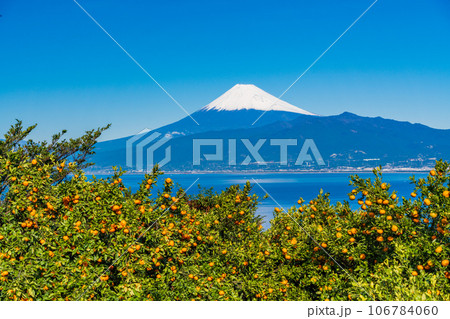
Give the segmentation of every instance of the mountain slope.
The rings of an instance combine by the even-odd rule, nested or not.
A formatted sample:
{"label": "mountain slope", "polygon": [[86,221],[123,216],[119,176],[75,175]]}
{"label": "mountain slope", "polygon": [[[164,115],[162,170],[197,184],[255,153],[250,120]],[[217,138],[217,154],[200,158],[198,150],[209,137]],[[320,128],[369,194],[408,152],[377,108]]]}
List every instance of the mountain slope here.
{"label": "mountain slope", "polygon": [[[161,127],[155,130],[150,130],[147,134],[142,136],[136,143],[156,132],[160,134],[175,138],[195,134],[212,131],[249,128],[262,126],[281,121],[283,122],[292,120],[303,114],[314,115],[309,112],[294,106],[275,97],[253,85],[248,85],[238,84],[233,87],[211,103],[191,114],[192,118],[187,116],[180,120],[170,124]],[[110,167],[114,165],[124,166],[124,162],[126,151],[126,143],[132,136],[122,138],[98,143],[96,147],[96,152],[95,161],[98,167]]]}
{"label": "mountain slope", "polygon": [[[312,167],[323,168],[316,163],[302,162],[302,166],[295,165],[305,140],[313,140],[327,168],[349,167],[371,167],[379,165],[389,165],[395,167],[421,167],[436,158],[450,159],[450,130],[436,130],[423,125],[384,119],[380,117],[374,118],[363,117],[349,113],[332,116],[318,116],[278,99],[253,85],[238,84],[192,115],[196,122],[189,117],[141,135],[98,143],[94,160],[97,169],[109,168],[115,165],[126,167],[128,154],[128,164],[140,170],[147,161],[147,150],[154,161],[158,162],[165,157],[170,148],[171,159],[164,168],[168,170],[226,170],[269,169],[274,170],[282,168],[299,169]],[[205,154],[214,154],[216,150],[214,145],[205,145],[201,147],[200,165],[194,164],[194,143],[204,143],[195,140],[209,140],[205,143],[219,143],[221,160],[205,160]],[[276,144],[282,143],[289,138],[286,157],[287,165],[281,164],[281,146]],[[251,154],[250,150],[260,139],[258,152]]]}
{"label": "mountain slope", "polygon": [[[164,168],[172,170],[214,170],[277,169],[281,168],[300,169],[310,167],[312,165],[296,166],[294,164],[306,139],[313,139],[328,168],[349,167],[373,167],[379,165],[389,165],[395,167],[421,167],[436,158],[450,159],[450,130],[438,130],[419,124],[414,124],[379,118],[362,117],[349,113],[344,113],[336,116],[321,117],[301,116],[291,121],[275,123],[260,127],[245,129],[207,132],[178,138],[171,141],[172,153],[172,161]],[[192,165],[193,155],[192,143],[193,139],[219,139],[224,140],[223,147],[224,161],[206,161],[203,155],[215,153],[215,148],[206,146],[202,149],[202,161],[200,166]],[[254,146],[259,139],[266,140],[259,150],[259,153],[267,165],[256,164],[253,157],[250,165],[228,166],[228,158],[229,150],[227,141],[236,139],[236,161],[239,165],[250,154],[247,148],[241,142],[241,138],[248,139]],[[271,139],[290,139],[298,141],[297,146],[289,146],[287,156],[288,162],[287,166],[280,165],[280,148],[269,144]],[[321,168],[313,163],[312,167]]]}
{"label": "mountain slope", "polygon": [[[174,137],[167,145],[171,146],[172,159],[164,168],[168,170],[235,170],[258,169],[277,169],[281,168],[300,169],[311,167],[321,168],[313,163],[301,166],[294,165],[302,147],[303,143],[306,139],[313,139],[325,162],[327,168],[350,167],[372,167],[380,165],[419,167],[436,158],[450,159],[450,130],[438,130],[420,124],[384,119],[380,117],[375,118],[363,117],[349,113],[345,113],[335,116],[314,116],[300,115],[291,121],[280,121],[257,127],[204,132],[183,136]],[[193,165],[193,139],[218,139],[223,140],[223,161],[206,161],[203,154],[213,154],[216,149],[212,146],[203,146],[202,151],[202,158],[201,165]],[[258,152],[267,164],[262,166],[256,163],[254,158],[250,156],[252,162],[248,165],[229,165],[229,140],[236,140],[236,164],[241,164],[250,153],[240,139],[248,139],[254,146],[259,139],[266,140]],[[280,148],[269,144],[271,139],[290,139],[298,141],[296,146],[289,146],[287,155],[288,166],[280,165]],[[115,161],[124,167],[125,152],[122,150],[122,156],[115,156]],[[164,158],[164,147],[154,153],[157,158]],[[97,163],[106,164],[105,157]]]}

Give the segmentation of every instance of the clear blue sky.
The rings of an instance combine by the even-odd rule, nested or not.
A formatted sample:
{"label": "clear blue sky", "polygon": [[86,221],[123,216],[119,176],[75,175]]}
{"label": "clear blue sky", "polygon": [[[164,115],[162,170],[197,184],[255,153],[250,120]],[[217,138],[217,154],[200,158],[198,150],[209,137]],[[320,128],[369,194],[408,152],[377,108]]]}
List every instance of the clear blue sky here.
{"label": "clear blue sky", "polygon": [[[78,0],[97,19],[190,113],[205,105],[237,83],[252,83],[274,95],[279,95],[371,4],[373,0],[269,1],[211,1]],[[114,125],[104,138],[109,139],[133,134],[143,128],[155,128],[182,118],[186,115],[88,18],[72,0],[0,0],[0,127],[2,134],[17,117],[27,124],[39,123],[39,127],[33,137],[41,140],[62,129],[68,129],[72,136],[81,134],[85,130],[109,123]],[[421,123],[438,128],[450,128],[450,0],[380,0],[283,98],[292,104],[322,115],[338,114],[347,111],[369,116],[378,116]]]}

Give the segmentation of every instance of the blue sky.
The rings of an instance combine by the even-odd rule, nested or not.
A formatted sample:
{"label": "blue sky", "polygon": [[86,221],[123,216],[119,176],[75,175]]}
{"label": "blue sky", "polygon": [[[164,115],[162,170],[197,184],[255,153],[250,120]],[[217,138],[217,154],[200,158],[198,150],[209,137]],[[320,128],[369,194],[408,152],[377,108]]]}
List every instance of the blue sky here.
{"label": "blue sky", "polygon": [[[374,0],[260,1],[158,1],[78,0],[81,5],[191,113],[204,106],[237,83],[251,83],[278,97]],[[0,127],[2,134],[17,117],[27,124],[39,123],[33,138],[44,139],[62,129],[68,129],[72,137],[86,130],[112,122],[112,127],[103,139],[110,139],[133,134],[144,128],[156,128],[184,117],[185,113],[156,86],[86,15],[72,0],[48,0],[44,1],[2,0],[0,4]],[[450,128],[450,2],[446,0],[380,0],[282,99],[317,114],[330,115],[350,111],[360,115],[377,116],[421,123],[438,128]]]}

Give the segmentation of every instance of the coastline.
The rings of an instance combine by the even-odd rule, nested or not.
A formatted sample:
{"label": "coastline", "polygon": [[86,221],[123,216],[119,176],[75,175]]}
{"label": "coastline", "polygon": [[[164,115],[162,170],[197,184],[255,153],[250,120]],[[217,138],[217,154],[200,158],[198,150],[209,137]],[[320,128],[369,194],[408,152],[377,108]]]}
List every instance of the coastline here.
{"label": "coastline", "polygon": [[[203,174],[228,175],[234,175],[251,174],[255,175],[276,174],[346,174],[350,174],[371,173],[374,168],[354,169],[355,168],[350,169],[338,169],[334,170],[330,169],[324,170],[257,170],[235,171],[228,171],[224,170],[216,171],[197,170],[187,171],[162,171],[166,174],[177,175],[186,175],[195,174],[199,175]],[[425,167],[420,169],[410,168],[383,168],[382,173],[402,174],[427,173],[432,169],[432,167]],[[93,175],[108,175],[113,173],[113,170],[96,170],[94,171],[85,171],[86,174]],[[125,171],[124,175],[142,175],[148,173],[143,171]]]}

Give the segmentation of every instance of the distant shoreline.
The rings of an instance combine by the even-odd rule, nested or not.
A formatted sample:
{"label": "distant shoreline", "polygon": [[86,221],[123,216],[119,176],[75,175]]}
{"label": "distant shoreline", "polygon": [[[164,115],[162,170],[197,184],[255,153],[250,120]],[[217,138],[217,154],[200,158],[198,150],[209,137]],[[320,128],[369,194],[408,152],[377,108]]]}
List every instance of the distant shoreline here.
{"label": "distant shoreline", "polygon": [[[162,170],[164,174],[177,175],[184,175],[195,174],[199,175],[204,174],[214,174],[221,175],[226,174],[231,175],[254,174],[258,175],[273,174],[350,174],[371,173],[373,170],[373,168],[369,168],[365,169],[339,170],[313,170],[291,171],[287,170],[279,171],[273,171],[269,170],[265,171],[258,170],[240,171],[166,171]],[[387,168],[382,170],[383,173],[408,174],[421,173],[425,173],[429,172],[432,168],[428,166],[427,168],[417,169],[410,168],[400,169],[391,169]],[[115,171],[110,170],[106,171],[86,171],[85,174],[96,175],[106,175],[111,174]],[[125,175],[143,175],[149,172],[139,172],[131,171],[124,174]]]}

